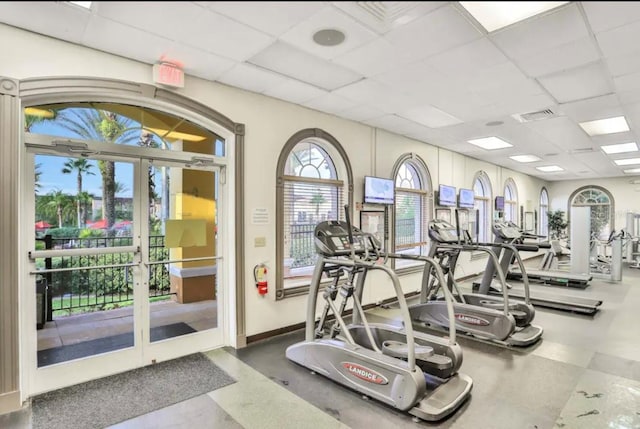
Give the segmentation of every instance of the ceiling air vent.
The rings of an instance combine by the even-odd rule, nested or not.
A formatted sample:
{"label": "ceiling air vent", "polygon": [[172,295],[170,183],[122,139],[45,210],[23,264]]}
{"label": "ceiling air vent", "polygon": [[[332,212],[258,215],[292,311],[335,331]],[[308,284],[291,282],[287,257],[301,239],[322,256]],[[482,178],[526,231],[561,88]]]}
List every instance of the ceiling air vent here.
{"label": "ceiling air vent", "polygon": [[547,119],[552,118],[557,116],[553,110],[549,109],[545,109],[540,111],[532,112],[521,114],[516,114],[512,115],[513,118],[522,123],[535,121]]}
{"label": "ceiling air vent", "polygon": [[440,5],[436,2],[388,1],[369,1],[365,2],[332,2],[332,4],[347,13],[351,16],[379,33],[385,33],[394,28],[408,23],[419,17],[428,13]]}
{"label": "ceiling air vent", "polygon": [[594,151],[593,147],[584,147],[582,148],[578,148],[569,150],[568,154],[579,154],[590,153],[594,152]]}

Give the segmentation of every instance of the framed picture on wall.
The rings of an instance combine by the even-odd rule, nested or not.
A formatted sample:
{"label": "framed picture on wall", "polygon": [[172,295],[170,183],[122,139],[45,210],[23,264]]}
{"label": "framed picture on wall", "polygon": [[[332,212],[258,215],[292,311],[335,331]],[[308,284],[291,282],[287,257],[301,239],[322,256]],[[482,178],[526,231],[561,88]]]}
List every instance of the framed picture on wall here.
{"label": "framed picture on wall", "polygon": [[384,226],[384,211],[360,211],[360,229],[364,232],[373,234],[380,242],[380,243],[384,245],[384,232],[385,234]]}

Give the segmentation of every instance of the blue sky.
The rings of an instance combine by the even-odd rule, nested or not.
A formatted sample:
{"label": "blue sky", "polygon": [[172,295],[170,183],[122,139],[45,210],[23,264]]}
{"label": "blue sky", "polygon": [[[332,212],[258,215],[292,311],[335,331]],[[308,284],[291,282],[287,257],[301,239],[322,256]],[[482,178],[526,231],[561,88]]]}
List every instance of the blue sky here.
{"label": "blue sky", "polygon": [[[67,156],[35,155],[35,164],[41,164],[40,170],[42,173],[40,177],[40,183],[41,187],[37,194],[43,195],[55,190],[59,190],[71,195],[76,195],[77,191],[76,173],[68,174],[63,174],[62,170],[65,162],[71,158]],[[132,197],[133,187],[133,168],[132,164],[121,162],[117,162],[115,167],[116,177],[116,181],[122,183],[126,189],[125,191],[116,195],[118,197]],[[78,138],[78,136],[54,122],[46,121],[32,125],[31,133],[50,135],[69,138]],[[90,161],[93,166],[92,170],[95,175],[83,175],[83,190],[98,197],[102,196],[101,185],[101,177],[97,163],[97,161]]]}

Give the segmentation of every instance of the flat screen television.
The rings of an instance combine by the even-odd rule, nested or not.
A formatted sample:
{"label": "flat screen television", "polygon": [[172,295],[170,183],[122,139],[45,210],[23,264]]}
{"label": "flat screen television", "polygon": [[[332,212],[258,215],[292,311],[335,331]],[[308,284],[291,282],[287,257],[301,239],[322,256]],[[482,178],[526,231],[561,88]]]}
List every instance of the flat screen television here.
{"label": "flat screen television", "polygon": [[387,204],[391,205],[394,204],[395,193],[394,195],[395,188],[394,180],[370,176],[365,176],[364,181],[364,202],[372,204]]}
{"label": "flat screen television", "polygon": [[459,192],[458,208],[474,208],[474,191],[470,189],[465,189],[461,188]]}
{"label": "flat screen television", "polygon": [[504,211],[505,202],[504,197],[505,196],[496,196],[495,199],[495,210],[498,211]]}
{"label": "flat screen television", "polygon": [[457,205],[457,201],[456,188],[452,186],[444,185],[440,184],[438,192],[438,205],[443,206],[450,206],[454,207]]}

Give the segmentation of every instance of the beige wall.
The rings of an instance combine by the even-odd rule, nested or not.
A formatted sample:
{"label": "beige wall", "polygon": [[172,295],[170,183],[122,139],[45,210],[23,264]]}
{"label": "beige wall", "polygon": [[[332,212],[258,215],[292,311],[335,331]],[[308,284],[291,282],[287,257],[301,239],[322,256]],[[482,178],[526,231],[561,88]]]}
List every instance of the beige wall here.
{"label": "beige wall", "polygon": [[[274,290],[276,242],[274,221],[275,215],[276,165],[281,148],[292,134],[304,128],[320,128],[334,136],[344,147],[350,159],[354,177],[354,202],[362,201],[363,175],[390,176],[393,165],[399,156],[408,152],[415,152],[427,163],[435,187],[440,182],[459,187],[471,188],[474,175],[479,170],[485,170],[491,179],[495,195],[501,195],[505,180],[511,176],[517,184],[520,204],[529,200],[534,201],[536,206],[543,181],[404,137],[271,98],[200,79],[187,76],[184,88],[177,92],[207,105],[235,121],[246,125],[245,146],[245,216],[246,282],[246,331],[248,336],[303,322],[306,306],[306,296],[274,301]],[[0,62],[0,75],[21,79],[48,76],[92,76],[151,83],[151,66],[5,26],[0,24],[0,47],[4,60]],[[272,268],[269,272],[270,293],[265,297],[259,296],[253,283],[252,267],[259,262],[265,262]],[[375,302],[393,296],[390,282],[378,281],[365,293],[365,303]],[[253,208],[267,208],[272,222],[268,225],[253,225],[250,218]],[[460,271],[465,274],[483,271],[484,261],[466,262]],[[418,286],[417,274],[402,277],[404,291],[416,290]],[[266,237],[266,247],[253,248],[255,237]]]}

